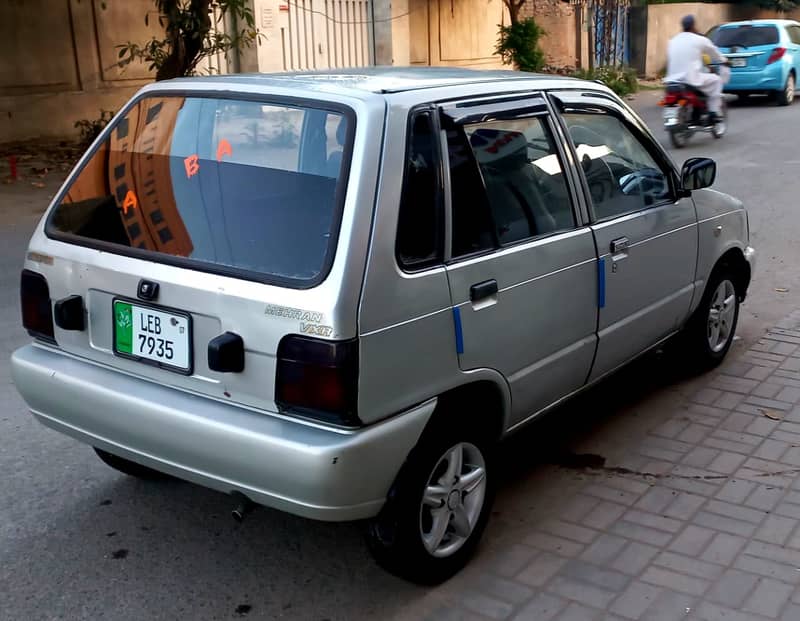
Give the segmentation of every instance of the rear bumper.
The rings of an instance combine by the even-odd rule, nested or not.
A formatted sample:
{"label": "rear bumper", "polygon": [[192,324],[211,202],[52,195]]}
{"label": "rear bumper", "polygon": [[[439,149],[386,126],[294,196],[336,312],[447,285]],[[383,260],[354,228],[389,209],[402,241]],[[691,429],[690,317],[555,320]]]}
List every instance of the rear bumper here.
{"label": "rear bumper", "polygon": [[788,73],[783,63],[779,62],[768,66],[762,70],[756,71],[732,71],[729,82],[724,87],[724,92],[728,93],[747,92],[761,92],[783,90]]}
{"label": "rear bumper", "polygon": [[372,517],[379,512],[400,467],[419,438],[436,404],[435,399],[386,421],[355,432],[328,429],[246,409],[149,382],[78,359],[48,347],[32,344],[15,351],[10,362],[15,385],[37,419],[47,426],[109,452],[175,476],[227,493],[239,491],[255,502],[309,518],[332,521],[343,521]]}

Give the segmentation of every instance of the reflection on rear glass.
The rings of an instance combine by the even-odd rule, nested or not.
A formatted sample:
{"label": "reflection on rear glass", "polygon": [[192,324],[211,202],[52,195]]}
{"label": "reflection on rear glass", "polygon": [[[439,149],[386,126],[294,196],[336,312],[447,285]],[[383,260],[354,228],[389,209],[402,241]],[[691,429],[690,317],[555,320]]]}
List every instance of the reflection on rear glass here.
{"label": "reflection on rear glass", "polygon": [[143,100],[129,111],[70,187],[65,197],[55,213],[53,222],[59,230],[121,245],[181,256],[191,256],[193,245],[176,205],[169,170],[169,142],[183,98]]}
{"label": "reflection on rear glass", "polygon": [[189,258],[226,267],[239,268],[269,276],[300,281],[317,279],[324,269],[334,231],[337,194],[347,133],[347,120],[342,114],[325,110],[229,100],[171,97],[147,98],[136,104],[120,121],[73,182],[53,214],[49,231],[156,253]]}

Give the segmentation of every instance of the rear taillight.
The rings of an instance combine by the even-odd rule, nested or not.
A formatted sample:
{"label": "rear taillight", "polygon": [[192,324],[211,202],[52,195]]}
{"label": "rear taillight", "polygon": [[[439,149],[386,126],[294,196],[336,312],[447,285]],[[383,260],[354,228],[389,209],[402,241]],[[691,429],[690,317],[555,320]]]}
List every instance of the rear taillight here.
{"label": "rear taillight", "polygon": [[23,325],[30,335],[51,342],[55,342],[52,307],[47,280],[40,274],[27,270],[23,270],[21,275],[20,290]]}
{"label": "rear taillight", "polygon": [[767,60],[767,64],[771,64],[781,59],[785,54],[787,50],[783,47],[776,47],[772,52]]}
{"label": "rear taillight", "polygon": [[283,338],[278,346],[277,359],[275,401],[281,411],[295,413],[332,423],[350,426],[361,425],[357,413],[358,361],[358,340],[338,341],[329,341],[302,336],[290,335]]}

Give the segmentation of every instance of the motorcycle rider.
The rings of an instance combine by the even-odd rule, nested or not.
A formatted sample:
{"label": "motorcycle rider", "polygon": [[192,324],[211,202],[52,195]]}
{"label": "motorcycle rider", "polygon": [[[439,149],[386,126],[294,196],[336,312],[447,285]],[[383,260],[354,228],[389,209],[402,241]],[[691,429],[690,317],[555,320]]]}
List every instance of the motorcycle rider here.
{"label": "motorcycle rider", "polygon": [[719,119],[721,112],[723,86],[729,75],[726,71],[719,75],[705,71],[704,55],[710,56],[711,61],[727,66],[728,60],[713,43],[706,37],[697,33],[695,17],[687,14],[681,21],[683,32],[673,37],[668,44],[668,57],[667,74],[664,81],[684,83],[696,88],[706,95],[710,119],[715,122]]}

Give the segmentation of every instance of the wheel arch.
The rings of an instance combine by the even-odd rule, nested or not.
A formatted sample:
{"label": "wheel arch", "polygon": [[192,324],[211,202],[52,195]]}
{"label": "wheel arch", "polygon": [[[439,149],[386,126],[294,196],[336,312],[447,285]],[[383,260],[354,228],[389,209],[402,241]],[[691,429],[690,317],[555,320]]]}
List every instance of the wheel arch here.
{"label": "wheel arch", "polygon": [[466,415],[467,419],[461,419],[467,424],[476,426],[487,433],[487,437],[494,441],[499,440],[507,427],[510,413],[510,397],[507,391],[507,385],[501,386],[497,382],[487,379],[478,379],[449,390],[439,396],[437,408],[428,424],[433,425],[439,424],[437,419],[449,418],[457,413],[459,417]]}
{"label": "wheel arch", "polygon": [[735,279],[740,303],[745,300],[752,275],[750,265],[745,258],[744,253],[740,247],[732,247],[727,250],[718,258],[711,271],[705,285],[704,292],[705,296],[709,286],[713,281],[715,275],[724,270],[730,270]]}
{"label": "wheel arch", "polygon": [[[499,441],[508,425],[510,413],[510,394],[507,383],[494,377],[495,373],[500,377],[500,373],[494,372],[490,374],[482,374],[473,380],[447,390],[438,396],[436,408],[426,424],[416,443],[411,449],[399,470],[387,496],[387,503],[392,501],[396,489],[422,445],[430,435],[435,434],[456,417],[458,425],[477,425],[486,435],[487,441],[493,445]],[[467,411],[467,417],[462,419],[463,411]]]}

